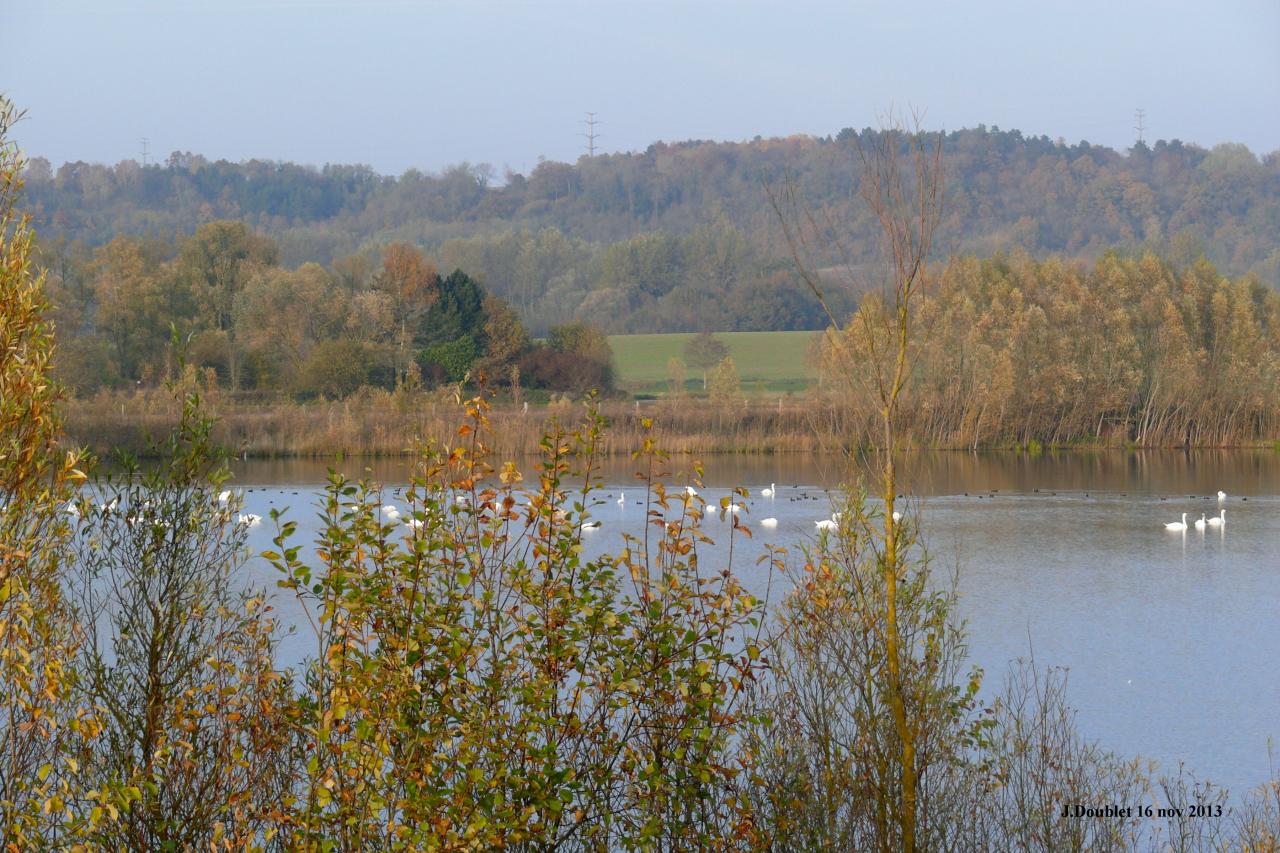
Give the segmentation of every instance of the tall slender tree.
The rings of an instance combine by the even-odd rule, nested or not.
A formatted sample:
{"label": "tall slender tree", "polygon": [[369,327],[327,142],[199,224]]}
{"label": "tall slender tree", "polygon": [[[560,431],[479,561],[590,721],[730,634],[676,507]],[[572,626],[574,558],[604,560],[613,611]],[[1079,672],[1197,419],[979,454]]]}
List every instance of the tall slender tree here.
{"label": "tall slender tree", "polygon": [[[895,845],[908,852],[918,849],[917,828],[922,821],[920,783],[925,757],[920,750],[930,724],[931,698],[942,695],[929,680],[949,674],[946,670],[920,665],[929,652],[911,641],[921,625],[902,625],[898,615],[911,598],[910,586],[899,588],[908,568],[900,513],[896,510],[898,490],[895,454],[898,450],[901,406],[911,377],[916,350],[913,335],[913,315],[928,281],[933,237],[942,213],[943,191],[940,136],[923,134],[916,118],[909,125],[890,114],[887,127],[856,147],[862,170],[860,190],[863,201],[880,226],[888,265],[886,282],[852,318],[868,358],[847,360],[841,368],[847,382],[866,386],[875,405],[880,431],[875,471],[884,508],[879,557],[883,615],[867,614],[880,623],[879,644],[869,653],[883,657],[885,699],[893,726],[892,759],[897,787],[880,790],[896,830]],[[813,262],[813,250],[821,248],[823,257],[843,251],[841,224],[802,205],[796,183],[790,182],[780,189],[770,188],[770,199],[802,278],[826,310],[833,327],[842,327],[828,305],[825,284]]]}

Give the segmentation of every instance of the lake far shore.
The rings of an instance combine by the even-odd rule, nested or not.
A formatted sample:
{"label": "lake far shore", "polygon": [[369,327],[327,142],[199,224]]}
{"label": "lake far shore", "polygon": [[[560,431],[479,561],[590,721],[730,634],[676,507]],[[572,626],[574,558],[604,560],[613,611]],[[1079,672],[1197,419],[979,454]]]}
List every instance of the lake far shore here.
{"label": "lake far shore", "polygon": [[[218,419],[214,439],[232,454],[248,458],[405,457],[427,442],[454,445],[463,410],[454,396],[435,393],[401,394],[373,391],[336,401],[237,401],[211,393],[206,401]],[[608,456],[627,456],[642,444],[645,418],[654,421],[654,437],[666,452],[692,455],[822,453],[874,448],[874,444],[843,442],[839,436],[866,435],[874,413],[853,413],[830,400],[785,395],[720,401],[691,397],[644,400],[603,400],[597,405],[610,424],[599,451]],[[64,413],[68,443],[104,455],[119,450],[146,457],[151,437],[167,435],[177,423],[181,412],[172,397],[162,391],[104,393],[88,399],[69,399]],[[1017,450],[1035,454],[1048,451],[1150,449],[1263,449],[1280,451],[1280,440],[1273,436],[1259,436],[1226,444],[1166,443],[1137,444],[1131,441],[1123,425],[1113,425],[1086,439],[1061,444],[1033,438],[977,443],[958,437],[940,440],[907,439],[902,449],[952,451]],[[492,434],[486,439],[498,457],[537,455],[546,427],[555,420],[571,429],[585,411],[583,402],[564,397],[545,404],[499,401],[488,414]]]}

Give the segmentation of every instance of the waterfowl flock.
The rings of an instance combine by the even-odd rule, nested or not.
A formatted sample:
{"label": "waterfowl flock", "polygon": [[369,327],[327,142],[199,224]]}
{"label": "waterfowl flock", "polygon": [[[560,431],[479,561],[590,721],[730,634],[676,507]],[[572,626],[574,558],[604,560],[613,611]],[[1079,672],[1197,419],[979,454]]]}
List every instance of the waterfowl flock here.
{"label": "waterfowl flock", "polygon": [[[1218,516],[1207,517],[1203,511],[1200,519],[1194,521],[1193,526],[1197,531],[1204,532],[1207,528],[1224,529],[1226,523],[1224,507],[1220,506]],[[1181,521],[1169,522],[1163,524],[1166,530],[1172,532],[1185,532],[1188,528],[1187,513],[1182,513]],[[1225,502],[1227,495],[1225,491],[1217,490],[1217,500],[1220,505]],[[1187,496],[1191,499],[1195,499],[1195,496]]]}
{"label": "waterfowl flock", "polygon": [[[1215,495],[1220,508],[1218,514],[1211,516],[1203,512],[1198,519],[1188,520],[1189,513],[1181,513],[1179,520],[1162,522],[1168,532],[1184,533],[1191,528],[1202,533],[1209,529],[1224,530],[1226,522],[1225,504],[1228,494],[1219,489]],[[826,490],[794,485],[786,493],[773,482],[766,487],[751,491],[771,503],[780,499],[796,502],[810,501],[829,502],[832,494]],[[424,524],[422,520],[404,516],[401,509],[389,502],[378,509],[387,521],[401,524],[410,531],[420,530]],[[816,532],[831,532],[840,530],[841,514],[834,511],[830,516],[812,521]],[[252,489],[239,491],[223,490],[217,494],[217,502],[225,507]],[[240,513],[235,517],[238,523],[253,529],[262,523],[262,516],[252,513]],[[733,496],[724,509],[723,515],[732,516],[742,513],[748,504]],[[588,533],[601,530],[605,524],[597,518],[581,523],[581,530]],[[782,524],[776,516],[759,519],[759,526],[766,530],[775,530]],[[964,496],[991,499],[1001,494],[997,488],[971,494],[965,491]],[[687,484],[676,492],[686,500],[699,496],[699,491]],[[471,502],[469,494],[457,494],[452,501],[460,507],[468,507]],[[623,490],[612,496],[620,511],[626,508],[627,498]],[[73,500],[65,504],[65,512],[73,516],[79,515],[79,507]],[[95,507],[103,514],[111,513],[116,507],[117,501]],[[707,508],[707,517],[713,519],[722,515],[714,511],[719,505],[715,502]],[[564,522],[568,513],[559,509],[552,514],[555,521]],[[890,514],[894,522],[901,522],[905,515],[896,509]],[[1058,493],[1037,488],[1032,491],[1039,495],[1054,495]],[[1188,499],[1201,499],[1201,496],[1190,495]],[[644,500],[635,500],[636,505],[644,505]],[[1213,500],[1215,496],[1212,492],[1205,500]],[[1170,500],[1161,496],[1160,501]]]}

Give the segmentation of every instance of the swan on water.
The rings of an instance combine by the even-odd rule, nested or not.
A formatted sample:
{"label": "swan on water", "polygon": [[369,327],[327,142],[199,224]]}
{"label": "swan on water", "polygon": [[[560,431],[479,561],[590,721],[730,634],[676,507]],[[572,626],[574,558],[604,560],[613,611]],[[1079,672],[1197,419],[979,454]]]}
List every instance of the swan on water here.
{"label": "swan on water", "polygon": [[219,493],[218,498],[218,502],[225,505],[229,502],[232,496],[232,492],[229,490],[224,490]]}
{"label": "swan on water", "polygon": [[1225,525],[1225,509],[1220,509],[1220,517],[1213,517],[1209,518],[1207,523],[1211,526],[1217,527]]}
{"label": "swan on water", "polygon": [[1195,521],[1194,525],[1197,530],[1202,531],[1206,528],[1206,520],[1205,515],[1203,512],[1200,520]]}
{"label": "swan on water", "polygon": [[1228,494],[1221,490],[1217,491],[1217,497],[1220,502],[1224,501]]}
{"label": "swan on water", "polygon": [[1165,526],[1166,530],[1173,531],[1183,531],[1187,530],[1186,517],[1185,511],[1182,515],[1182,520],[1179,522],[1174,522],[1166,523]]}
{"label": "swan on water", "polygon": [[625,492],[620,492],[617,499],[616,503],[620,506],[625,506]]}
{"label": "swan on water", "polygon": [[838,530],[838,524],[836,520],[830,519],[824,519],[815,522],[815,525],[818,530]]}
{"label": "swan on water", "polygon": [[691,497],[698,496],[699,493],[691,486],[685,486],[685,494]]}
{"label": "swan on water", "polygon": [[591,521],[583,524],[582,527],[583,531],[590,532],[600,529],[601,525],[601,521]]}
{"label": "swan on water", "polygon": [[892,514],[892,518],[894,522],[899,522],[902,518],[902,512],[895,510]]}
{"label": "swan on water", "polygon": [[768,498],[774,497],[776,488],[776,484],[771,483],[770,487],[760,491],[761,496]]}
{"label": "swan on water", "polygon": [[778,527],[778,519],[771,517],[762,519],[760,523],[762,527],[771,529]]}

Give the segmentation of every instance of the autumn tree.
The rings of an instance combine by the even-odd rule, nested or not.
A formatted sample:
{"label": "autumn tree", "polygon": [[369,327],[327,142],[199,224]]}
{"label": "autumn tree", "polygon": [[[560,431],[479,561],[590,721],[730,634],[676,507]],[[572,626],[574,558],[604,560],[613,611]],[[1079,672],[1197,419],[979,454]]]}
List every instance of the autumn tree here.
{"label": "autumn tree", "polygon": [[169,323],[179,320],[171,313],[165,291],[171,285],[163,274],[155,250],[131,238],[118,238],[96,251],[91,269],[95,303],[94,324],[111,346],[117,371],[124,380],[138,380],[145,370],[155,371],[167,340]]}
{"label": "autumn tree", "polygon": [[296,391],[301,371],[317,345],[343,334],[350,323],[358,321],[359,315],[353,312],[350,299],[327,270],[312,262],[292,271],[276,267],[267,267],[253,271],[238,299],[235,319],[240,341],[248,356],[252,367],[264,379],[258,384]]}
{"label": "autumn tree", "polygon": [[712,400],[718,403],[724,404],[736,399],[740,399],[742,391],[738,371],[732,358],[726,356],[711,372],[709,386],[709,395]]}
{"label": "autumn tree", "polygon": [[20,115],[8,100],[0,96],[0,843],[15,850],[58,847],[67,826],[78,820],[71,803],[86,791],[78,779],[76,757],[98,728],[92,713],[77,710],[74,694],[74,661],[78,646],[76,625],[63,594],[62,573],[69,562],[69,528],[73,518],[66,508],[82,478],[80,457],[63,444],[58,403],[62,392],[50,375],[53,342],[43,278],[33,271],[31,221],[14,207],[22,189],[22,156],[8,135]]}
{"label": "autumn tree", "polygon": [[383,251],[381,268],[372,276],[375,288],[390,298],[393,321],[398,329],[396,344],[397,359],[395,366],[397,375],[406,368],[410,361],[408,350],[415,343],[417,323],[440,297],[439,276],[437,268],[418,248],[403,242],[390,243]]}
{"label": "autumn tree", "polygon": [[668,393],[670,397],[675,398],[683,396],[685,392],[685,363],[677,357],[672,357],[668,360],[666,373],[667,377]]}
{"label": "autumn tree", "polygon": [[722,362],[729,354],[728,346],[707,330],[696,335],[687,342],[684,349],[685,362],[702,371],[704,391],[708,386],[708,370]]}
{"label": "autumn tree", "polygon": [[218,221],[203,225],[183,243],[178,261],[180,271],[189,278],[201,294],[206,312],[215,330],[226,336],[228,346],[229,384],[233,391],[239,388],[239,355],[234,312],[238,297],[254,268],[275,264],[277,257],[276,245],[268,238],[254,233],[241,221]]}
{"label": "autumn tree", "polygon": [[481,360],[481,366],[495,379],[509,377],[512,368],[530,343],[519,316],[513,308],[503,300],[488,294],[483,301],[483,311],[485,319],[483,330],[486,347],[485,355]]}

